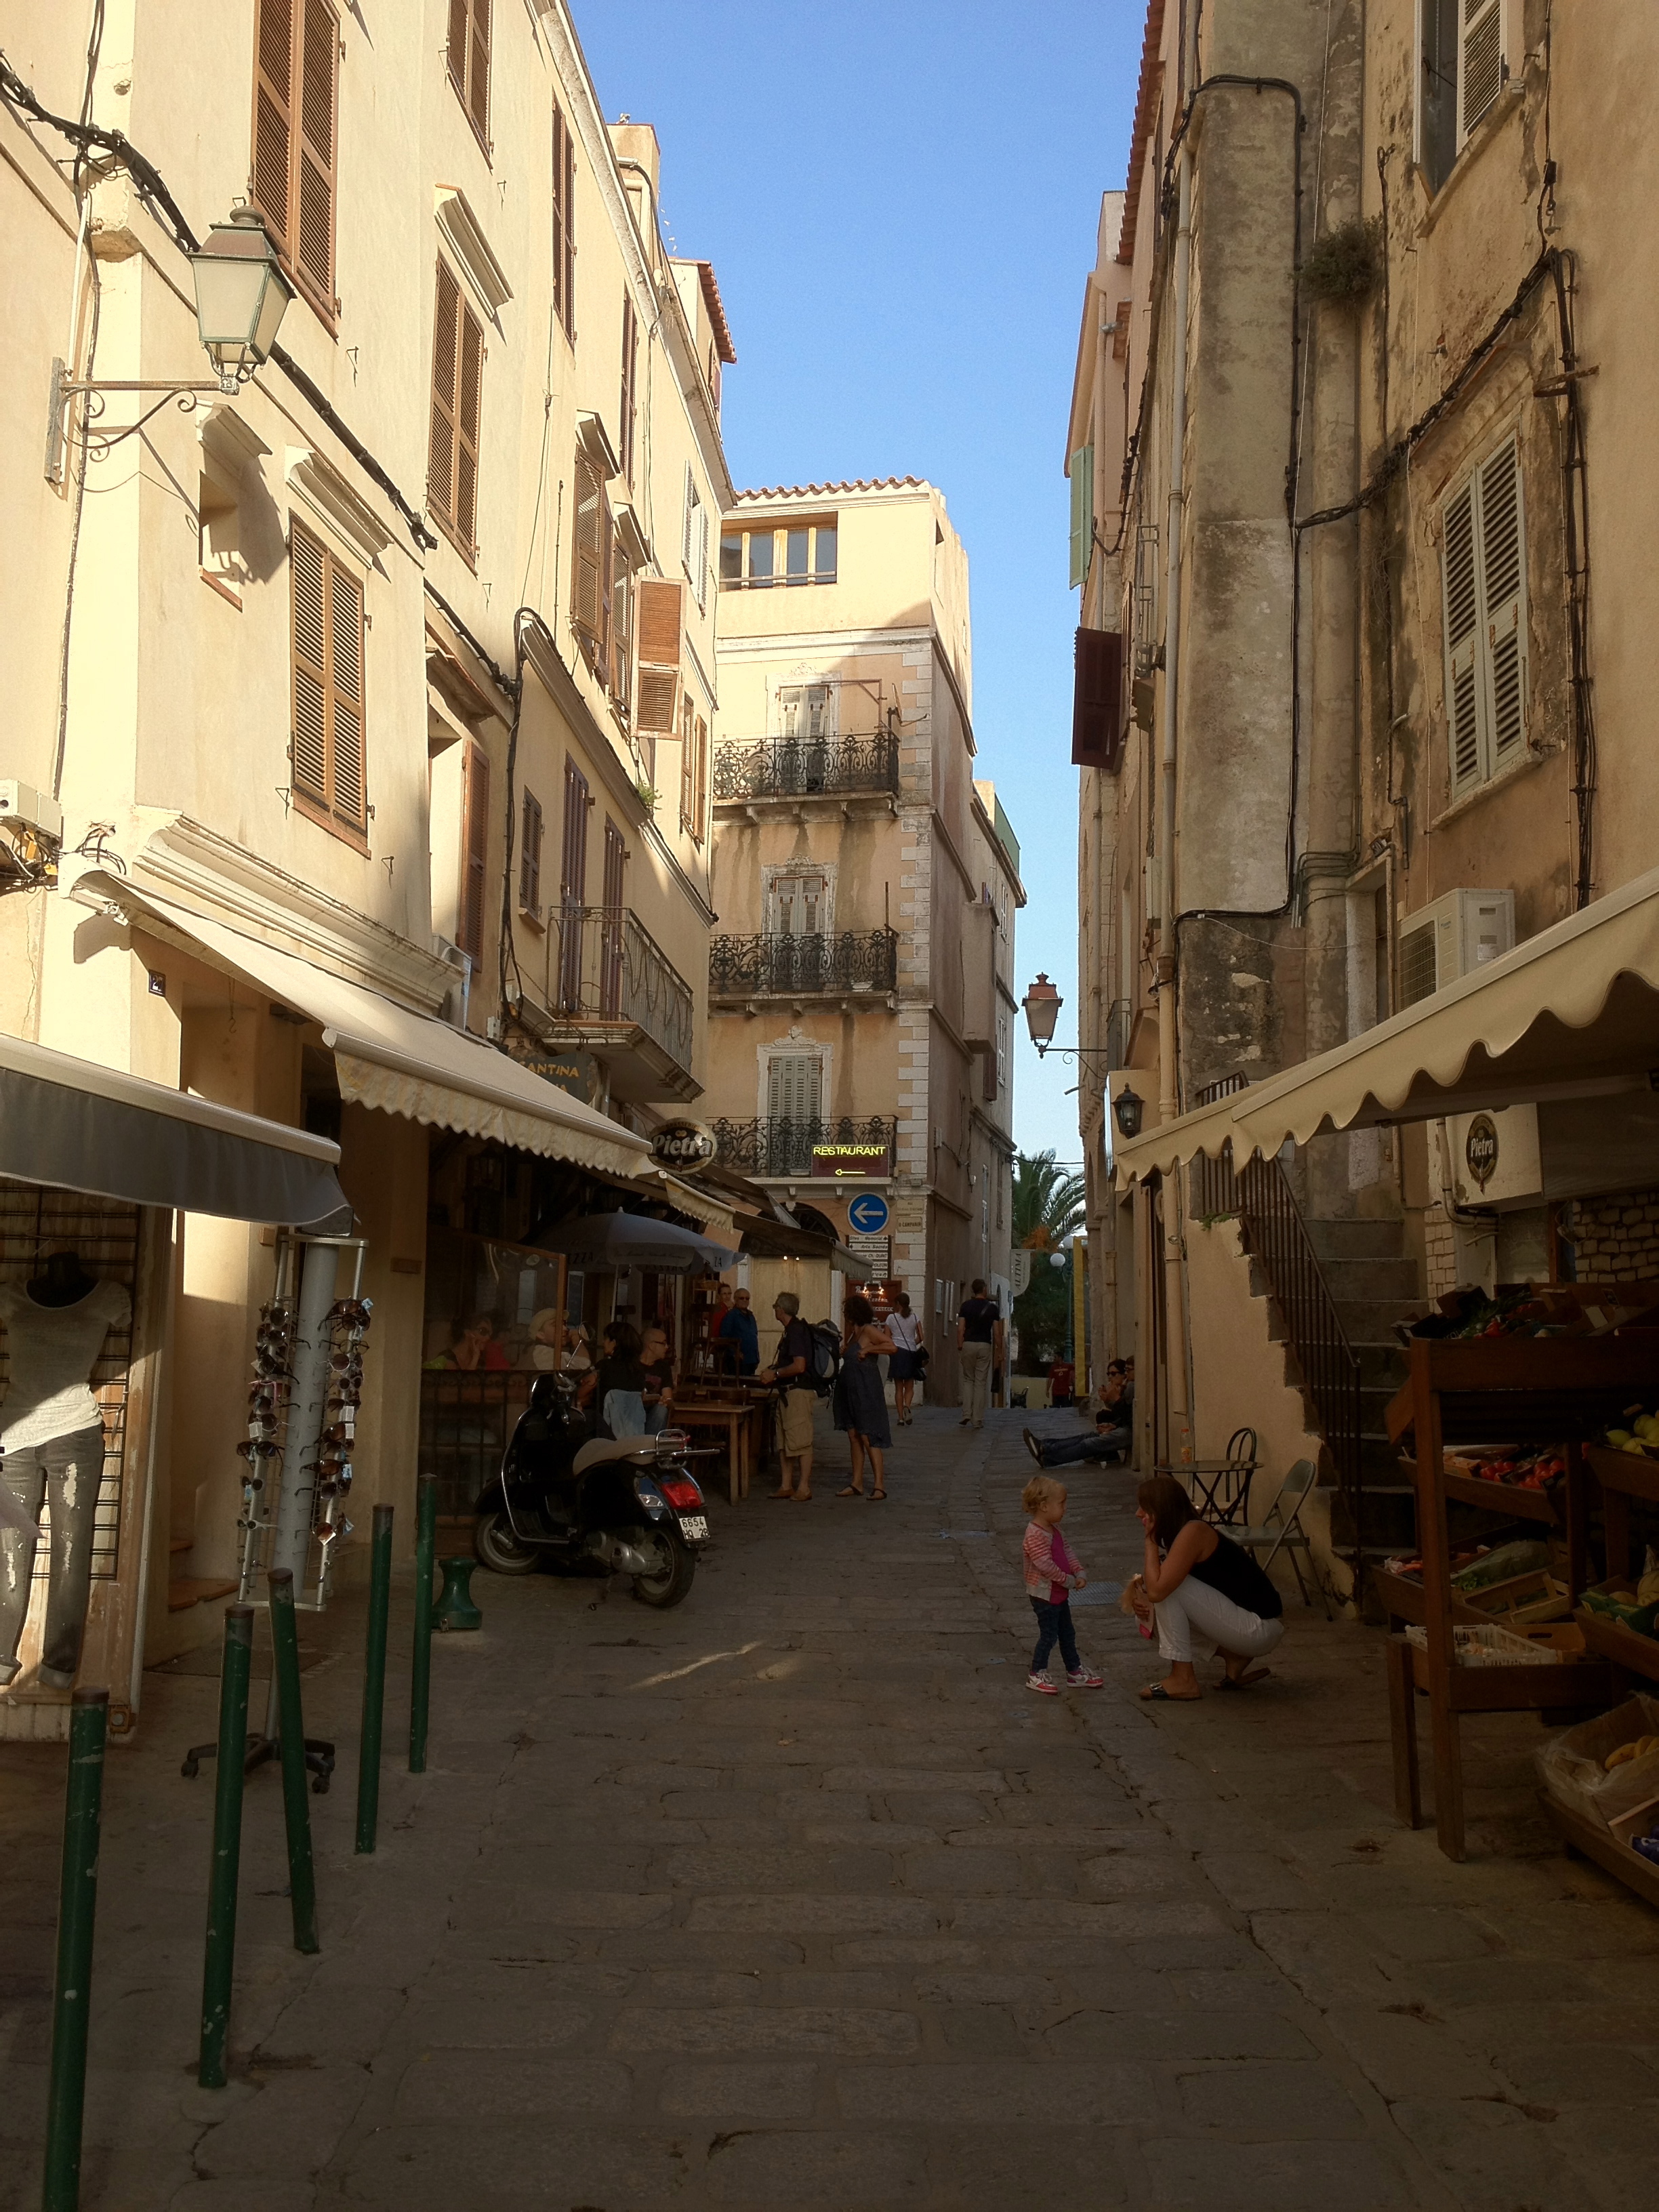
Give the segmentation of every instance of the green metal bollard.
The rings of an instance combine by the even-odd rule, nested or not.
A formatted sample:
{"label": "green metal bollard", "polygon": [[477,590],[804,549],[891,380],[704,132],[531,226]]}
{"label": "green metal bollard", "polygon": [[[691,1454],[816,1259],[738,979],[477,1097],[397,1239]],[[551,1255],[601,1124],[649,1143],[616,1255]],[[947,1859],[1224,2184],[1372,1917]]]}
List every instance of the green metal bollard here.
{"label": "green metal bollard", "polygon": [[445,1581],[434,1613],[434,1626],[442,1631],[476,1631],[482,1627],[483,1614],[471,1595],[470,1579],[478,1563],[472,1556],[453,1556],[440,1562]]}
{"label": "green metal bollard", "polygon": [[102,1780],[109,1695],[106,1688],[76,1688],[71,1699],[70,1755],[62,1871],[42,2204],[44,2212],[76,2212],[78,2205],[91,1972],[93,1956]]}
{"label": "green metal bollard", "polygon": [[361,1736],[356,1849],[358,1855],[375,1850],[383,1721],[386,1648],[392,1559],[393,1507],[379,1504],[374,1509],[368,1637]]}
{"label": "green metal bollard", "polygon": [[415,1616],[412,1655],[409,1771],[424,1773],[426,1765],[433,1620],[433,1578],[435,1555],[437,1479],[433,1474],[423,1474],[417,1479],[417,1537],[416,1551]]}
{"label": "green metal bollard", "polygon": [[229,2009],[232,1995],[252,1633],[253,1607],[238,1603],[226,1607],[216,1784],[213,1844],[204,1960],[198,2081],[204,2088],[226,2087]]}
{"label": "green metal bollard", "polygon": [[307,1799],[306,1755],[292,1571],[285,1569],[269,1571],[273,1664],[277,1689],[278,1722],[294,1944],[302,1954],[319,1952],[314,1875]]}

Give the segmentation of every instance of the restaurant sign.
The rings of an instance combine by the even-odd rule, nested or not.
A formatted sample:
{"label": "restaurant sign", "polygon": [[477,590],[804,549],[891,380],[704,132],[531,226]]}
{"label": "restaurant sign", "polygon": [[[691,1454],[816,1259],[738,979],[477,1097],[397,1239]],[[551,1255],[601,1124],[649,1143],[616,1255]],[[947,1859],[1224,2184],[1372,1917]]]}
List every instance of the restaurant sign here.
{"label": "restaurant sign", "polygon": [[824,1178],[888,1176],[891,1172],[891,1146],[884,1140],[814,1143],[811,1151],[811,1176]]}
{"label": "restaurant sign", "polygon": [[681,1173],[694,1172],[714,1161],[719,1147],[713,1132],[702,1123],[683,1117],[676,1117],[650,1132],[649,1139],[653,1158],[662,1166]]}

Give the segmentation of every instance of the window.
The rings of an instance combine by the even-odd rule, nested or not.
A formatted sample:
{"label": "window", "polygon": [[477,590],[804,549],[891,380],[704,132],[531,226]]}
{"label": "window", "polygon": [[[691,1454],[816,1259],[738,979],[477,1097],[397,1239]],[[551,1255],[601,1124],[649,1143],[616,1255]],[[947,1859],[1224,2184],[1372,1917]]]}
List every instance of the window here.
{"label": "window", "polygon": [[476,554],[477,465],[483,340],[481,325],[463,297],[457,280],[441,258],[437,263],[428,494],[429,512],[446,534],[471,563]]}
{"label": "window", "polygon": [[300,290],[332,327],[339,304],[335,294],[336,137],[340,35],[338,20],[330,0],[258,0],[255,33],[255,86],[250,196],[276,245],[284,266]]}
{"label": "window", "polygon": [[582,960],[582,911],[585,906],[587,817],[591,802],[587,781],[573,757],[566,756],[562,832],[560,891],[561,921],[557,985],[559,1006],[566,1012],[578,1010],[581,1001]]}
{"label": "window", "polygon": [[489,73],[492,0],[448,0],[447,65],[449,78],[487,154],[489,150]]}
{"label": "window", "polygon": [[623,1007],[625,954],[623,913],[625,903],[625,865],[627,854],[623,835],[615,822],[607,816],[605,826],[603,897],[604,918],[600,925],[600,1012],[607,1018],[617,1018]]}
{"label": "window", "polygon": [[641,732],[672,735],[676,732],[679,689],[682,583],[656,579],[641,579],[635,587],[638,599],[638,647],[637,726]]}
{"label": "window", "polygon": [[589,665],[602,676],[605,672],[609,653],[615,568],[611,518],[605,479],[598,465],[579,449],[575,465],[575,524],[574,535],[572,622]]}
{"label": "window", "polygon": [[701,845],[705,838],[708,809],[708,780],[709,759],[708,726],[704,717],[696,716],[695,725],[694,811],[691,832],[695,842]]}
{"label": "window", "polygon": [[1524,530],[1518,452],[1513,439],[1474,471],[1443,507],[1443,611],[1446,660],[1446,696],[1452,794],[1455,796],[1489,780],[1524,753],[1527,698]]}
{"label": "window", "polygon": [[574,190],[575,174],[574,145],[568,125],[556,105],[552,118],[552,289],[554,310],[568,337],[574,343],[574,291],[575,254],[574,226]]}
{"label": "window", "polygon": [[695,710],[691,699],[688,696],[681,697],[680,708],[681,773],[680,777],[679,814],[681,830],[690,832],[695,830],[695,765],[694,745]]}
{"label": "window", "polygon": [[637,407],[638,325],[630,295],[624,292],[623,308],[620,404],[619,409],[619,447],[622,475],[630,489],[634,483]]}
{"label": "window", "polygon": [[1510,75],[1505,18],[1515,0],[1419,0],[1419,83],[1416,121],[1416,155],[1432,190],[1438,190],[1479,124],[1496,103]]}
{"label": "window", "polygon": [[1086,582],[1092,554],[1094,447],[1090,443],[1072,453],[1067,471],[1070,482],[1070,521],[1069,584],[1073,588]]}
{"label": "window", "polygon": [[702,501],[689,464],[686,470],[683,535],[683,562],[700,608],[706,604],[708,536],[708,510]]}
{"label": "window", "polygon": [[837,574],[837,526],[833,517],[777,526],[724,532],[720,541],[720,580],[723,588],[754,588],[835,583]]}
{"label": "window", "polygon": [[823,1062],[819,1054],[791,1053],[769,1054],[767,1066],[767,1115],[771,1121],[817,1122],[822,1114]]}
{"label": "window", "polygon": [[769,887],[769,927],[771,933],[792,937],[817,936],[828,931],[830,921],[830,885],[823,869],[791,869],[773,875]]}
{"label": "window", "polygon": [[781,736],[786,739],[817,740],[834,735],[834,692],[828,683],[779,687],[778,698]]}
{"label": "window", "polygon": [[630,721],[632,697],[633,595],[635,587],[626,551],[620,541],[614,541],[612,555],[612,585],[609,687],[612,701],[624,726]]}
{"label": "window", "polygon": [[544,814],[539,800],[527,790],[523,796],[519,890],[519,904],[522,913],[538,921],[541,916],[540,878],[544,832]]}
{"label": "window", "polygon": [[475,741],[467,741],[465,767],[463,821],[463,881],[459,905],[460,948],[471,957],[475,972],[483,963],[489,823],[489,766],[487,754]]}
{"label": "window", "polygon": [[301,811],[367,848],[362,584],[318,538],[295,519],[290,526],[292,683],[291,782]]}

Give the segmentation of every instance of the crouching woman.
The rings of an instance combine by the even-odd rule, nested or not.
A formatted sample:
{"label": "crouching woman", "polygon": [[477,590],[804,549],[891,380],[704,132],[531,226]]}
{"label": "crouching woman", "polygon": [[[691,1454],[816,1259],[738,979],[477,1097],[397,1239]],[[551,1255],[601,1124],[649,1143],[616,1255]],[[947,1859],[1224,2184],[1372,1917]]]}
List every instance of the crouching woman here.
{"label": "crouching woman", "polygon": [[1166,1678],[1140,1691],[1144,1701],[1192,1701],[1201,1695],[1193,1664],[1194,1638],[1211,1645],[1224,1664],[1222,1689],[1243,1689],[1270,1671],[1250,1664],[1273,1650],[1284,1635],[1282,1599],[1277,1589],[1252,1557],[1221,1531],[1200,1519],[1186,1491],[1174,1477],[1162,1474],[1139,1484],[1136,1513],[1146,1532],[1145,1566],[1127,1593],[1139,1616],[1156,1621],[1160,1654],[1170,1664]]}

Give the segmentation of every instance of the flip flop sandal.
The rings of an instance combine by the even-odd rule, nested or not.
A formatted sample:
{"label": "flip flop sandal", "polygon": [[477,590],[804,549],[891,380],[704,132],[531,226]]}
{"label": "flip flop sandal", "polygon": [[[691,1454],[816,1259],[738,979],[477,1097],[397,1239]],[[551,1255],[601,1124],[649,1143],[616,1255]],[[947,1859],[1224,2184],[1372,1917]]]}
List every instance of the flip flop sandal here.
{"label": "flip flop sandal", "polygon": [[866,1494],[862,1487],[849,1486],[840,1489],[835,1493],[837,1497],[845,1498],[848,1497],[863,1498]]}
{"label": "flip flop sandal", "polygon": [[871,1502],[878,1502],[886,1500],[888,1493],[884,1488],[872,1489],[870,1494]]}
{"label": "flip flop sandal", "polygon": [[790,1491],[777,1491],[768,1494],[769,1502],[789,1502],[794,1500],[795,1493]]}
{"label": "flip flop sandal", "polygon": [[1198,1695],[1182,1696],[1169,1692],[1160,1682],[1145,1687],[1138,1693],[1141,1701],[1161,1702],[1198,1702]]}

